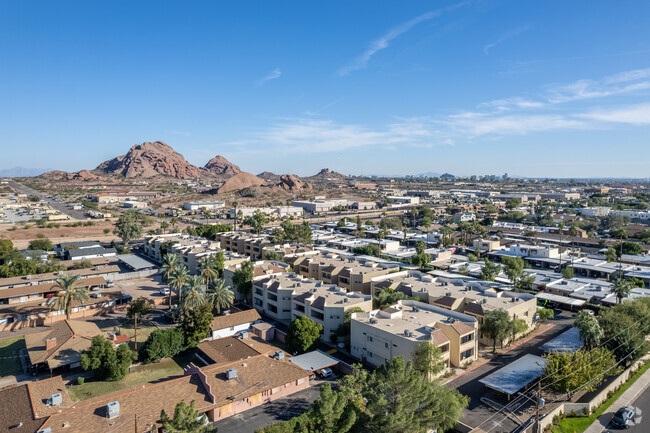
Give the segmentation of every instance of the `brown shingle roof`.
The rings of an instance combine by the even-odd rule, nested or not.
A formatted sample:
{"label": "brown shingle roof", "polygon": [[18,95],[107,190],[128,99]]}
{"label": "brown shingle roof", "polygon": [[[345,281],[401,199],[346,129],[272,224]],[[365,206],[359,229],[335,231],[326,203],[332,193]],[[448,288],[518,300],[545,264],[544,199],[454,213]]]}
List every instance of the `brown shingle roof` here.
{"label": "brown shingle roof", "polygon": [[216,364],[225,364],[240,360],[246,359],[250,357],[259,355],[260,353],[245,340],[234,337],[227,337],[219,339],[213,340],[201,343],[196,347],[200,350]]}
{"label": "brown shingle roof", "polygon": [[480,303],[471,302],[466,305],[463,312],[465,313],[469,313],[481,316],[485,313],[484,312],[483,308]]}
{"label": "brown shingle roof", "polygon": [[212,331],[228,328],[248,323],[251,323],[261,319],[261,317],[256,309],[251,309],[226,315],[218,316],[214,317],[211,323],[210,327]]}
{"label": "brown shingle roof", "polygon": [[[0,298],[6,298],[31,295],[32,294],[38,294],[50,292],[60,291],[61,287],[55,282],[53,283],[47,283],[25,286],[4,289],[0,289]],[[77,280],[75,287],[88,287],[96,285],[105,285],[106,281],[104,277],[100,276],[96,276]]]}
{"label": "brown shingle roof", "polygon": [[321,310],[323,310],[326,302],[326,299],[322,296],[320,296],[311,302],[311,307]]}
{"label": "brown shingle roof", "polygon": [[[45,420],[43,419],[38,420],[33,418],[29,392],[26,384],[0,390],[0,427],[0,431],[5,432],[9,432],[13,431],[20,432],[34,432],[38,430]],[[22,427],[18,428],[15,427],[22,423]]]}
{"label": "brown shingle roof", "polygon": [[[93,322],[73,321],[64,320],[51,326],[49,330],[32,334],[27,334],[25,337],[26,348],[28,352],[31,364],[47,362],[51,369],[63,365],[67,365],[79,361],[80,356],[80,352],[89,348],[91,344],[91,340],[93,336],[102,334],[99,328]],[[56,338],[56,342],[53,348],[46,350],[45,340]]]}
{"label": "brown shingle roof", "polygon": [[[0,278],[0,287],[4,287],[12,285],[18,285],[29,284],[33,282],[54,281],[59,277],[58,273],[47,273],[43,274],[32,275],[28,280],[26,277],[16,277]],[[68,275],[79,275],[81,278],[94,275],[101,275],[109,273],[120,273],[120,268],[116,265],[105,265],[98,268],[91,268],[65,271],[64,273]]]}
{"label": "brown shingle roof", "polygon": [[[138,424],[142,426],[155,425],[160,418],[161,409],[171,415],[174,411],[175,405],[181,400],[188,402],[194,400],[198,411],[204,412],[214,407],[219,407],[238,399],[246,399],[247,393],[251,396],[308,377],[309,373],[288,362],[275,360],[263,355],[258,356],[233,363],[205,367],[201,369],[205,374],[215,399],[214,405],[208,398],[207,392],[197,374],[192,374],[160,382],[137,386],[78,403],[78,407],[56,414],[49,418],[43,427],[53,427],[53,433],[78,433],[111,431],[113,433],[133,433],[133,421],[136,413],[138,417]],[[106,420],[106,405],[113,401],[118,401],[120,405],[120,414],[116,420]],[[237,368],[238,380],[226,380],[225,371],[231,368]],[[65,422],[68,426],[63,429],[60,428]]]}
{"label": "brown shingle roof", "polygon": [[448,337],[444,332],[444,331],[440,329],[435,329],[431,334],[432,339],[435,345],[439,346],[450,341]]}
{"label": "brown shingle roof", "polygon": [[452,307],[453,305],[457,300],[456,298],[449,296],[444,296],[435,300],[435,304],[441,305],[449,307]]}
{"label": "brown shingle roof", "polygon": [[463,322],[456,321],[450,325],[461,335],[463,335],[474,331],[474,327],[467,324]]}
{"label": "brown shingle roof", "polygon": [[[73,403],[68,394],[61,376],[56,376],[51,378],[27,384],[34,418],[42,418],[72,407]],[[60,392],[62,396],[62,405],[54,406],[47,405],[47,401],[52,395]]]}

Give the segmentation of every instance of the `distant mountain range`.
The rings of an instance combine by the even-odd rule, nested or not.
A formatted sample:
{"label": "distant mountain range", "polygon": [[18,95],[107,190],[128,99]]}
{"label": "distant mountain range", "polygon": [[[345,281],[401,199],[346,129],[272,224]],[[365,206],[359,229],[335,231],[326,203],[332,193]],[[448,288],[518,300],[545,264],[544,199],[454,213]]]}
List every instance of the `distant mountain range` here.
{"label": "distant mountain range", "polygon": [[0,177],[26,177],[37,176],[52,170],[52,169],[31,168],[17,167],[6,169],[0,169]]}

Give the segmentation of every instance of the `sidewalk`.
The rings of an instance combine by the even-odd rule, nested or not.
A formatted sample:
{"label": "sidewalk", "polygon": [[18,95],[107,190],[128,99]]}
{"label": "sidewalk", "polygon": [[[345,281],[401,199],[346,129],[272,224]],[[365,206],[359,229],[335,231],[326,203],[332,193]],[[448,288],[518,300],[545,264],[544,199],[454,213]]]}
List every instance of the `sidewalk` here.
{"label": "sidewalk", "polygon": [[599,433],[603,432],[611,420],[615,412],[621,407],[632,405],[632,404],[640,394],[641,395],[650,384],[650,370],[647,370],[642,376],[637,379],[635,383],[630,386],[596,421],[594,421],[590,427],[586,429],[584,433]]}

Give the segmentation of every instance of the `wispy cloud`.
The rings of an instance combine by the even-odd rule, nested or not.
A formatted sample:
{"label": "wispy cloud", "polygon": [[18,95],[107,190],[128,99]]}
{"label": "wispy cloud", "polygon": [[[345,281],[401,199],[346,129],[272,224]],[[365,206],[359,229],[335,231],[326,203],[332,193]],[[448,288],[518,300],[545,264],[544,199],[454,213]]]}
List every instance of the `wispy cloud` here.
{"label": "wispy cloud", "polygon": [[262,78],[256,81],[256,86],[261,86],[265,84],[267,82],[271,80],[278,79],[282,74],[281,70],[278,68],[276,68],[273,70],[268,74]]}
{"label": "wispy cloud", "polygon": [[417,25],[423,22],[431,20],[447,12],[465,5],[470,2],[463,2],[448,7],[428,12],[410,20],[402,23],[390,30],[379,38],[371,42],[367,49],[351,63],[345,66],[338,71],[339,75],[344,76],[354,71],[365,68],[370,60],[376,53],[389,47],[391,41],[410,30]]}
{"label": "wispy cloud", "polygon": [[[646,96],[650,77],[650,68],[624,72],[594,80],[579,80],[572,83],[550,85],[535,97],[516,96],[498,99],[478,104],[474,110],[461,111],[444,115],[411,117],[407,118],[396,117],[379,126],[343,123],[328,119],[319,119],[309,113],[297,118],[276,119],[267,129],[250,134],[239,142],[248,153],[277,152],[289,153],[293,152],[316,153],[338,152],[359,149],[370,152],[389,149],[418,148],[430,148],[434,146],[457,146],[463,143],[498,139],[502,137],[565,130],[603,130],[612,128],[615,124],[650,125],[650,102],[637,103],[607,107],[607,97],[624,94],[630,97]],[[603,103],[597,109],[575,101],[601,98]]]}
{"label": "wispy cloud", "polygon": [[511,38],[527,31],[533,26],[529,25],[525,25],[516,28],[506,33],[493,43],[488,44],[484,46],[484,55],[488,55],[490,50],[505,41]]}

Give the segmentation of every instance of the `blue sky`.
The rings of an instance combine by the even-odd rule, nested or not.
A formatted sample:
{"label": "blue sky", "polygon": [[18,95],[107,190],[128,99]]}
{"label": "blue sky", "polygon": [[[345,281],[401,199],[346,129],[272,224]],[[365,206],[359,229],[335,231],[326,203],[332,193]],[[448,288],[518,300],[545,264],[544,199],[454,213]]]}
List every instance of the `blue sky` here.
{"label": "blue sky", "polygon": [[310,176],[324,166],[348,174],[415,174],[423,172],[575,177],[650,176],[650,2],[489,0],[479,1],[331,1],[323,2],[110,1],[0,2],[0,168],[19,166],[76,170],[93,167],[143,141],[164,140],[197,166],[219,153],[253,174],[264,170]]}

